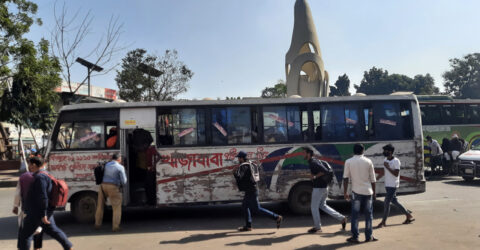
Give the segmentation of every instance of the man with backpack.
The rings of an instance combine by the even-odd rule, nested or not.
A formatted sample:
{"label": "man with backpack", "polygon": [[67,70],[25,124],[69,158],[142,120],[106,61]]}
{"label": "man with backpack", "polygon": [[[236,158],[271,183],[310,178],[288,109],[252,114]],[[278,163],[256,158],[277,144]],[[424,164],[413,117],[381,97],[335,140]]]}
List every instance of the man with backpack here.
{"label": "man with backpack", "polygon": [[[36,229],[41,226],[44,232],[49,235],[60,243],[64,249],[72,249],[72,243],[67,238],[64,232],[56,226],[53,214],[55,209],[54,201],[58,200],[57,193],[54,181],[57,182],[49,174],[41,169],[43,165],[43,160],[38,157],[33,157],[29,159],[29,168],[33,173],[34,181],[29,190],[28,197],[25,202],[25,211],[27,215],[24,220],[23,225],[19,233],[17,247],[21,250],[25,250],[30,249],[31,239]],[[34,246],[40,248],[42,246]]]}
{"label": "man with backpack", "polygon": [[313,187],[311,198],[311,211],[314,223],[313,227],[307,231],[311,233],[321,232],[321,225],[319,209],[320,209],[336,219],[341,222],[342,228],[344,230],[346,225],[347,219],[346,217],[336,211],[326,204],[326,201],[328,193],[328,186],[333,180],[333,171],[331,167],[327,162],[323,161],[313,158],[313,151],[307,147],[303,148],[305,154],[304,159],[308,161],[310,170]]}
{"label": "man with backpack", "polygon": [[240,166],[234,169],[234,176],[237,182],[239,190],[245,192],[245,193],[242,205],[245,217],[245,226],[238,228],[238,231],[244,232],[245,231],[252,231],[252,220],[251,213],[260,213],[271,218],[276,221],[277,229],[280,228],[281,222],[283,221],[283,217],[268,210],[261,207],[258,198],[258,194],[257,183],[259,180],[259,174],[257,166],[256,166],[247,159],[247,155],[244,151],[240,151],[236,156],[239,160]]}

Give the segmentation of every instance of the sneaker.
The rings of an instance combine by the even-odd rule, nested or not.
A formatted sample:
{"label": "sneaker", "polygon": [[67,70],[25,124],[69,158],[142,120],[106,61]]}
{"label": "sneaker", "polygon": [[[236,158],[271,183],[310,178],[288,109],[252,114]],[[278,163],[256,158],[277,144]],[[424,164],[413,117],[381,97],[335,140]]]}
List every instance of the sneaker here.
{"label": "sneaker", "polygon": [[358,238],[351,237],[347,239],[346,240],[346,241],[352,243],[357,244],[361,242],[359,241]]}
{"label": "sneaker", "polygon": [[321,228],[318,228],[318,229],[314,227],[313,227],[306,232],[313,234],[318,232],[322,232]]}
{"label": "sneaker", "polygon": [[371,242],[378,241],[378,239],[372,236],[370,238],[365,240],[365,242]]}
{"label": "sneaker", "polygon": [[280,215],[279,215],[276,220],[276,225],[278,230],[279,229],[283,220],[283,217]]}
{"label": "sneaker", "polygon": [[237,230],[240,232],[252,231],[252,228],[251,227],[243,226],[244,227],[239,227]]}

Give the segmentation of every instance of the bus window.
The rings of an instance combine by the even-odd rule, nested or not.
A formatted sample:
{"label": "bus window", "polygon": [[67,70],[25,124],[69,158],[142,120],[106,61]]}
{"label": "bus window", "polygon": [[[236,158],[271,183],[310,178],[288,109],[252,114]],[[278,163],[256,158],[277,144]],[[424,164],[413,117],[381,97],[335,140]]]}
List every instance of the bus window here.
{"label": "bus window", "polygon": [[411,130],[411,113],[409,109],[405,109],[401,110],[398,103],[383,102],[374,104],[375,124],[375,130],[376,138],[381,140],[402,139],[410,139],[412,135]]}
{"label": "bus window", "polygon": [[259,125],[258,112],[256,108],[257,107],[251,107],[251,129],[252,139],[252,143],[257,143],[260,141],[259,134]]}
{"label": "bus window", "polygon": [[308,112],[307,110],[303,110],[301,114],[301,124],[303,141],[307,141],[309,136],[309,123]]}
{"label": "bus window", "polygon": [[250,108],[246,107],[242,107],[238,108],[216,108],[212,109],[212,140],[214,144],[242,144],[251,143],[251,129]]}
{"label": "bus window", "polygon": [[346,106],[345,109],[345,120],[346,136],[347,140],[351,141],[356,140],[360,140],[364,138],[364,134],[362,131],[362,125],[359,118],[360,118],[359,111],[358,109],[352,106]]}
{"label": "bus window", "polygon": [[345,118],[345,111],[343,105],[324,105],[321,109],[321,130],[322,140],[333,141],[345,141],[347,137],[346,135]]}
{"label": "bus window", "polygon": [[107,124],[106,126],[106,130],[104,131],[108,131],[108,134],[106,136],[106,148],[113,149],[118,148],[119,142],[118,138],[119,138],[118,134],[118,130],[116,124]]}
{"label": "bus window", "polygon": [[62,123],[60,126],[56,140],[55,147],[55,149],[61,150],[62,149],[69,149],[72,141],[73,131],[73,123]]}
{"label": "bus window", "polygon": [[287,133],[286,126],[287,121],[285,111],[285,106],[279,106],[277,107],[264,107],[263,112],[264,137],[264,142],[283,142],[287,141]]}
{"label": "bus window", "polygon": [[466,115],[467,113],[467,122],[471,124],[473,124],[480,123],[480,105],[476,104],[471,104],[466,106],[467,110]]}
{"label": "bus window", "polygon": [[414,134],[413,132],[413,128],[411,112],[410,103],[401,103],[400,106],[400,115],[403,127],[402,132],[403,130],[403,138],[412,138]]}
{"label": "bus window", "polygon": [[314,140],[319,141],[322,139],[322,135],[321,130],[322,132],[321,126],[321,122],[320,109],[318,108],[314,108],[313,112],[313,116],[314,134]]}
{"label": "bus window", "polygon": [[421,112],[422,124],[425,125],[441,124],[441,119],[442,121],[441,115],[440,106],[435,104],[423,104],[425,105],[420,105]]}
{"label": "bus window", "polygon": [[186,145],[205,144],[205,114],[204,110],[188,109],[172,109],[172,119],[173,141],[173,145]]}
{"label": "bus window", "polygon": [[105,147],[104,123],[97,122],[93,123],[83,122],[74,123],[73,132],[73,141],[70,148],[73,149],[97,149]]}
{"label": "bus window", "polygon": [[158,137],[157,135],[158,141],[158,145],[173,145],[173,124],[170,122],[173,121],[173,115],[169,112],[165,112],[159,111],[158,114],[158,118],[157,122],[158,126]]}
{"label": "bus window", "polygon": [[[291,141],[303,141],[302,128],[301,117],[302,111],[300,111],[299,107],[295,106],[287,106],[287,114],[288,124],[287,128],[288,134],[288,140]],[[307,131],[308,129],[308,121],[307,123]]]}
{"label": "bus window", "polygon": [[373,111],[374,110],[370,107],[368,107],[363,109],[364,118],[365,124],[365,134],[366,134],[368,138],[373,138],[375,135]]}

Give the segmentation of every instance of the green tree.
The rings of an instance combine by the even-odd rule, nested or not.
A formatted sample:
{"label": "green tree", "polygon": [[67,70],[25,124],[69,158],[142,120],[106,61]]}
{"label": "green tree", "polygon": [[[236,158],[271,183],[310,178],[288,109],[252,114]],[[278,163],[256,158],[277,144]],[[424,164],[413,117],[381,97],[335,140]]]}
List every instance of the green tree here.
{"label": "green tree", "polygon": [[32,24],[36,23],[41,24],[41,20],[33,18],[38,8],[36,4],[32,2],[24,0],[8,0],[0,2],[0,82],[3,91],[7,86],[6,81],[12,77],[13,72],[11,68],[14,65],[18,64],[18,60],[22,57],[23,50],[21,48],[24,39],[23,38],[24,34],[28,33]]}
{"label": "green tree", "polygon": [[274,87],[267,87],[263,90],[262,91],[261,97],[264,98],[282,98],[287,96],[287,87],[284,81],[282,80],[278,80]]}
{"label": "green tree", "polygon": [[476,99],[480,98],[480,53],[472,53],[474,54],[469,54],[460,59],[456,58],[448,60],[450,61],[451,70],[447,71],[443,74],[445,90],[447,94],[448,93],[460,98],[472,98]]}
{"label": "green tree", "polygon": [[2,120],[15,124],[18,127],[22,126],[36,129],[40,129],[45,132],[51,129],[54,121],[53,117],[54,109],[53,104],[58,100],[59,95],[53,90],[61,84],[61,79],[59,75],[61,68],[57,59],[49,55],[49,44],[47,40],[42,39],[39,43],[36,50],[34,43],[28,40],[22,40],[19,48],[21,55],[19,62],[11,79],[11,88],[4,91],[1,102],[0,109],[0,116]]}
{"label": "green tree", "polygon": [[349,91],[350,83],[350,81],[347,75],[345,74],[343,75],[338,77],[338,79],[335,83],[335,86],[331,86],[330,88],[330,92],[329,96],[349,96],[351,95]]}
{"label": "green tree", "polygon": [[422,75],[416,75],[413,79],[405,75],[399,74],[393,74],[389,75],[388,71],[374,67],[367,72],[366,70],[360,85],[356,85],[354,86],[358,93],[363,93],[369,95],[377,95],[390,94],[397,91],[407,91],[412,92],[415,94],[419,94],[430,95],[439,93],[439,89],[434,84],[434,80],[430,74]]}
{"label": "green tree", "polygon": [[194,73],[182,62],[178,60],[177,50],[166,50],[164,55],[161,57],[154,55],[149,55],[145,49],[136,49],[127,53],[126,57],[122,59],[121,70],[117,70],[117,75],[115,79],[120,90],[119,93],[120,98],[129,101],[165,101],[172,100],[178,95],[188,90],[188,82],[192,77]]}

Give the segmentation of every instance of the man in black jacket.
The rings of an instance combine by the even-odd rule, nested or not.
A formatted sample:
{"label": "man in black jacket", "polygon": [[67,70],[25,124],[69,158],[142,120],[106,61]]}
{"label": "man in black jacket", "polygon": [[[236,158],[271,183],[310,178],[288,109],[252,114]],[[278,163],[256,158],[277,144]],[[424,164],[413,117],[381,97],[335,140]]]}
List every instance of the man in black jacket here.
{"label": "man in black jacket", "polygon": [[[24,223],[19,233],[17,247],[21,250],[26,250],[30,249],[31,239],[37,227],[41,226],[43,229],[42,233],[45,232],[60,243],[64,249],[72,249],[72,243],[67,238],[64,232],[56,226],[53,214],[55,207],[49,205],[49,199],[53,184],[51,179],[40,170],[43,165],[43,160],[38,157],[33,157],[29,159],[29,167],[32,171],[35,179],[29,190],[27,198],[25,202],[25,211],[27,215],[24,220]],[[34,246],[37,248],[41,248],[41,246]]]}
{"label": "man in black jacket", "polygon": [[313,187],[311,198],[311,211],[314,223],[314,226],[308,230],[308,233],[312,233],[321,232],[321,224],[320,217],[319,208],[325,212],[339,221],[341,221],[343,231],[346,225],[347,220],[346,217],[336,211],[327,205],[326,201],[328,193],[328,189],[327,188],[329,183],[327,183],[324,177],[331,171],[331,168],[327,162],[323,161],[313,158],[313,152],[309,147],[304,147],[305,158],[308,162],[311,173],[311,176]]}
{"label": "man in black jacket", "polygon": [[244,211],[245,217],[245,226],[238,228],[239,231],[252,231],[252,221],[251,212],[259,213],[264,215],[270,217],[276,221],[277,228],[279,228],[282,221],[283,217],[268,210],[261,207],[258,198],[258,191],[256,182],[252,172],[250,163],[247,158],[247,154],[243,151],[241,151],[235,156],[239,159],[240,166],[234,169],[234,175],[237,181],[237,184],[240,191],[244,191],[245,193],[242,205]]}

